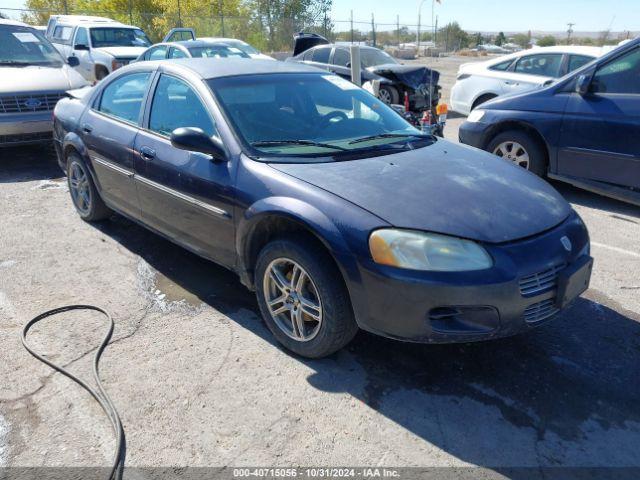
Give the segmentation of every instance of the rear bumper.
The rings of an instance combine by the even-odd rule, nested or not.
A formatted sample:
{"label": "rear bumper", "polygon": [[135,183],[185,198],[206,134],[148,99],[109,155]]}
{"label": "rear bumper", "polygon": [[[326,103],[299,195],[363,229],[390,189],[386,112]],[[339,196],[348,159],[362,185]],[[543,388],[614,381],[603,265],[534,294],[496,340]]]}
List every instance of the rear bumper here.
{"label": "rear bumper", "polygon": [[[549,321],[560,311],[556,306],[557,274],[588,253],[588,235],[579,217],[573,215],[560,226],[535,238],[500,246],[484,245],[496,263],[491,269],[474,272],[416,272],[378,265],[369,260],[360,263],[360,283],[351,293],[357,320],[361,328],[388,337],[406,341],[430,343],[450,343],[476,341],[502,337],[528,331]],[[567,235],[574,247],[570,253],[563,247],[560,238]],[[544,287],[533,287],[539,279],[544,280]]]}
{"label": "rear bumper", "polygon": [[52,120],[52,112],[42,112],[40,113],[18,114],[6,114],[0,115],[0,145],[4,146],[19,145],[51,141],[53,125]]}

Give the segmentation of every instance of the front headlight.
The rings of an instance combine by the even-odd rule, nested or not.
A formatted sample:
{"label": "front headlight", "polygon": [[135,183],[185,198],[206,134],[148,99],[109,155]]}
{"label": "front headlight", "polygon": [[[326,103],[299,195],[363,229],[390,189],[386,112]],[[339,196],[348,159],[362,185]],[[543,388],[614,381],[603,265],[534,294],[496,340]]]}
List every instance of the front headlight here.
{"label": "front headlight", "polygon": [[469,115],[466,120],[467,121],[473,123],[479,122],[483,117],[485,113],[485,110],[478,109],[474,109]]}
{"label": "front headlight", "polygon": [[445,235],[414,231],[391,229],[382,229],[373,232],[369,239],[370,252],[374,261],[379,264],[414,270],[459,272],[488,269],[493,265],[492,259],[484,248],[475,242]]}

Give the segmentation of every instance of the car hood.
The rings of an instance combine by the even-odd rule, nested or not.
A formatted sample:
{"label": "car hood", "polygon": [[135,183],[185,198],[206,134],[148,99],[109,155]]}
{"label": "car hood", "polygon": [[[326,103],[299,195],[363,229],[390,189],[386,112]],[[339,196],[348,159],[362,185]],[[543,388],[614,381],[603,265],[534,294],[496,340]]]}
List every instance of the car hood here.
{"label": "car hood", "polygon": [[571,213],[571,207],[549,184],[518,166],[485,152],[441,140],[428,147],[393,155],[349,161],[311,164],[271,164],[273,168],[328,191],[372,213],[395,227],[434,232],[491,243],[508,242],[537,234],[560,224]]}
{"label": "car hood", "polygon": [[379,65],[367,68],[367,71],[379,76],[404,84],[413,89],[417,89],[424,85],[437,85],[439,80],[440,72],[421,66],[394,64],[387,64]]}
{"label": "car hood", "polygon": [[148,47],[121,47],[114,46],[110,47],[100,47],[94,49],[106,53],[114,57],[119,58],[136,58],[144,52],[145,52]]}
{"label": "car hood", "polygon": [[88,83],[77,72],[66,65],[60,67],[45,67],[39,66],[17,67],[0,67],[0,93],[28,92],[33,91],[65,91],[70,89],[79,88]]}

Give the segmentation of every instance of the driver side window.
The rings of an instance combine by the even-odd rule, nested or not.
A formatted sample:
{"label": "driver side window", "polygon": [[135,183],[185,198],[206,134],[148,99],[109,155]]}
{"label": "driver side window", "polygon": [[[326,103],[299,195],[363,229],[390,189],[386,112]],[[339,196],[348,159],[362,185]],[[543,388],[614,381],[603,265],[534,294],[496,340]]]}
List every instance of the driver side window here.
{"label": "driver side window", "polygon": [[186,83],[174,77],[162,75],[157,85],[152,103],[149,124],[149,129],[164,136],[169,136],[173,130],[182,127],[194,127],[202,129],[208,136],[213,136],[215,132],[214,125],[206,108],[194,90]]}
{"label": "driver side window", "polygon": [[612,61],[596,71],[591,86],[591,93],[630,94],[640,94],[640,48],[636,48],[630,52]]}
{"label": "driver side window", "polygon": [[81,27],[77,29],[77,30],[74,43],[74,46],[81,45],[85,45],[83,46],[89,47],[89,40],[87,30]]}

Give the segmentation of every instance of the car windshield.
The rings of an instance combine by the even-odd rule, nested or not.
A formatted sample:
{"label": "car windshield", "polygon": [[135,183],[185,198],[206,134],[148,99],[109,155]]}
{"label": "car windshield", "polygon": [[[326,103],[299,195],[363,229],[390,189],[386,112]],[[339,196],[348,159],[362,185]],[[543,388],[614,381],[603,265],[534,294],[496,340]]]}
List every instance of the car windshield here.
{"label": "car windshield", "polygon": [[434,143],[434,137],[423,134],[408,123],[397,113],[372,95],[339,76],[323,74],[264,74],[217,78],[207,82],[248,153],[258,159],[265,157],[279,157],[279,161],[299,162],[340,160],[362,154],[373,155],[423,147]]}
{"label": "car windshield", "polygon": [[361,60],[362,66],[366,68],[386,64],[396,64],[397,62],[394,58],[385,52],[381,50],[373,48],[368,48],[364,49],[361,49]]}
{"label": "car windshield", "polygon": [[131,28],[102,28],[92,28],[90,32],[92,44],[94,48],[119,46],[124,47],[147,47],[151,45],[150,41],[142,30]]}
{"label": "car windshield", "polygon": [[0,66],[32,66],[30,65],[61,67],[64,63],[63,59],[56,49],[49,43],[41,33],[33,29],[26,27],[8,25],[0,26],[0,58]]}
{"label": "car windshield", "polygon": [[236,48],[248,55],[253,55],[261,53],[256,49],[250,45],[244,42],[235,40],[225,40],[224,43],[231,46]]}
{"label": "car windshield", "polygon": [[220,45],[210,45],[212,46],[198,47],[190,47],[189,51],[194,58],[221,58],[232,57],[249,58],[249,55],[248,55],[239,49],[232,46]]}

